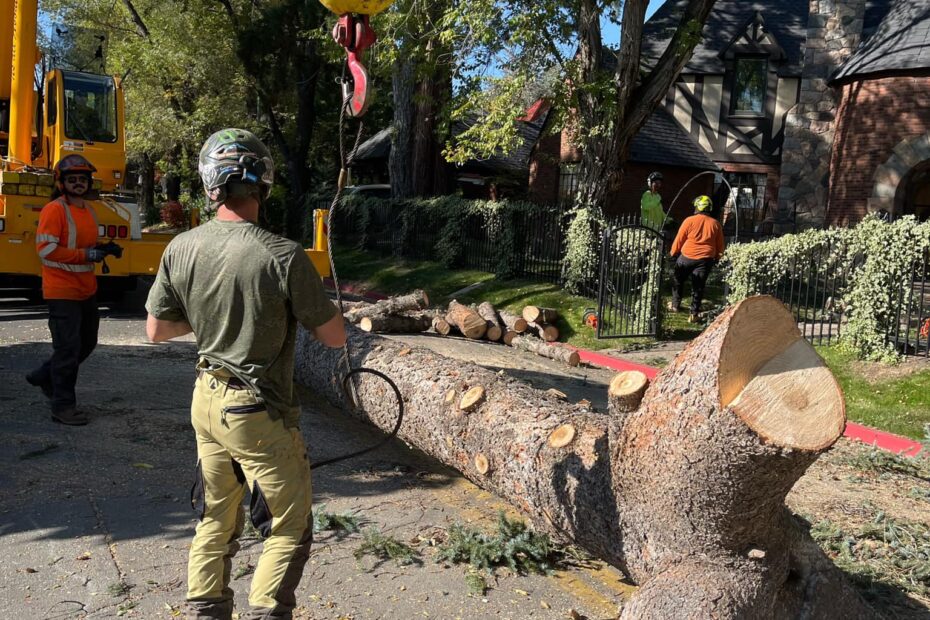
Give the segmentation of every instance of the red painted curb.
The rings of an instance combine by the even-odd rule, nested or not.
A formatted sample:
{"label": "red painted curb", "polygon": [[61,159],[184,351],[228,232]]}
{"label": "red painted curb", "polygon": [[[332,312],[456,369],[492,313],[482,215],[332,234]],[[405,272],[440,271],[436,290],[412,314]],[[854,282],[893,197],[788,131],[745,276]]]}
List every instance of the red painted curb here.
{"label": "red painted curb", "polygon": [[844,434],[845,436],[899,455],[913,457],[922,451],[924,445],[911,439],[868,427],[852,422],[848,422]]}
{"label": "red painted curb", "polygon": [[[915,440],[865,426],[852,422],[847,422],[844,436],[896,454],[913,457],[922,451],[923,445]],[[651,380],[658,374],[659,370],[653,367],[637,364],[602,354],[566,345],[578,352],[582,362],[597,366],[619,371],[637,370],[644,373]]]}

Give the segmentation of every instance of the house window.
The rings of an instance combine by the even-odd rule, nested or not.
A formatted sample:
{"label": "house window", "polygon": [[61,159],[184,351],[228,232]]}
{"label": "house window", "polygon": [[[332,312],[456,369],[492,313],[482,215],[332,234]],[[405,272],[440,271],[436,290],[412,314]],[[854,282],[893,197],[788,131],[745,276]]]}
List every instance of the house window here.
{"label": "house window", "polygon": [[755,57],[737,58],[733,94],[733,113],[763,115],[763,108],[767,86],[767,59]]}
{"label": "house window", "polygon": [[723,175],[730,187],[729,208],[725,210],[724,225],[728,233],[738,229],[741,233],[761,233],[766,219],[766,192],[767,174],[759,174],[727,172]]}
{"label": "house window", "polygon": [[573,201],[578,188],[579,174],[579,164],[575,163],[565,163],[560,165],[560,170],[558,194],[559,203],[564,204]]}

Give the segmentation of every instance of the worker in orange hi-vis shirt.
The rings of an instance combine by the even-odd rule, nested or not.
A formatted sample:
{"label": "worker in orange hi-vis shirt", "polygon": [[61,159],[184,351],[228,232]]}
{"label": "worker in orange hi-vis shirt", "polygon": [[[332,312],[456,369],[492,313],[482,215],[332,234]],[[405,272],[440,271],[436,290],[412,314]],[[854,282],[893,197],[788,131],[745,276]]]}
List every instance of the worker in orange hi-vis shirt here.
{"label": "worker in orange hi-vis shirt", "polygon": [[55,167],[56,191],[52,199],[41,211],[36,239],[38,252],[42,265],[42,287],[49,311],[49,326],[53,343],[53,355],[39,367],[25,376],[29,383],[40,388],[51,401],[52,420],[69,425],[83,425],[88,423],[87,415],[77,410],[75,390],[79,365],[90,355],[97,343],[99,316],[96,300],[97,283],[93,263],[102,262],[108,253],[97,247],[98,227],[96,215],[90,203],[85,200],[92,189],[92,177],[96,168],[81,155],[67,155]]}
{"label": "worker in orange hi-vis shirt", "polygon": [[674,240],[670,253],[675,259],[673,299],[669,304],[669,310],[676,312],[680,311],[685,281],[690,278],[692,286],[692,295],[690,309],[689,322],[693,323],[697,322],[706,283],[711,271],[724,252],[724,239],[721,225],[712,214],[713,204],[709,196],[703,195],[696,198],[693,203],[695,214],[685,219]]}

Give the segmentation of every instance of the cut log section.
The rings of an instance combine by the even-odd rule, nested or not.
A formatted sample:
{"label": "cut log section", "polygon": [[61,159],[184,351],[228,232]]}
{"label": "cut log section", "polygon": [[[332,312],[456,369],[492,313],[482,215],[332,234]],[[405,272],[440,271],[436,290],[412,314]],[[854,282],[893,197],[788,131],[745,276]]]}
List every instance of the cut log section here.
{"label": "cut log section", "polygon": [[446,316],[446,320],[457,328],[466,338],[477,339],[484,337],[487,329],[487,322],[474,310],[454,300],[449,303],[449,311]]}
{"label": "cut log section", "polygon": [[362,307],[357,307],[345,313],[346,322],[357,323],[363,318],[386,314],[395,314],[410,310],[424,309],[429,306],[429,300],[427,294],[420,289],[406,295],[393,297]]}
{"label": "cut log section", "polygon": [[553,325],[548,325],[536,323],[528,323],[526,333],[531,334],[546,342],[553,342],[558,340],[559,334],[559,330]]}
{"label": "cut log section", "polygon": [[580,362],[580,356],[577,351],[560,346],[555,346],[527,336],[516,336],[511,342],[511,346],[518,349],[534,353],[540,356],[563,362],[573,367],[578,366]]}
{"label": "cut log section", "polygon": [[[641,588],[624,608],[622,618],[712,617],[717,618],[872,618],[877,617],[784,506],[785,495],[804,472],[841,434],[846,422],[842,394],[833,377],[800,334],[792,317],[780,302],[770,297],[752,297],[728,308],[663,371],[647,391],[638,409],[625,415],[622,425],[586,406],[561,401],[512,378],[420,348],[398,358],[399,344],[349,327],[351,365],[378,369],[394,379],[406,402],[405,418],[398,437],[459,471],[480,486],[503,497],[532,518],[536,528],[576,544],[622,570]],[[295,372],[300,382],[388,432],[396,422],[396,408],[382,381],[366,374],[358,377],[359,410],[348,408],[339,382],[341,351],[328,349],[301,332]],[[460,393],[463,385],[482,386],[486,396],[478,414],[466,415],[443,403],[449,389]],[[549,443],[553,433],[566,424],[575,429],[571,442],[558,448]],[[484,455],[489,467],[483,475],[475,458]]]}
{"label": "cut log section", "polygon": [[364,331],[378,333],[418,333],[428,330],[432,324],[432,319],[426,315],[417,316],[397,315],[390,315],[385,314],[368,317],[364,317],[359,320],[359,327]]}
{"label": "cut log section", "polygon": [[485,395],[485,389],[479,385],[468,390],[463,396],[458,407],[463,411],[470,412],[484,401]]}
{"label": "cut log section", "polygon": [[518,332],[512,330],[508,330],[504,332],[501,341],[506,345],[511,345],[514,338],[518,336]]}
{"label": "cut log section", "polygon": [[478,305],[477,310],[478,314],[487,321],[487,329],[485,337],[489,340],[494,341],[499,341],[503,334],[503,325],[494,306],[488,302],[484,302]]}
{"label": "cut log section", "polygon": [[500,309],[499,314],[507,329],[519,333],[524,333],[527,329],[527,321],[521,317]]}
{"label": "cut log section", "polygon": [[451,330],[451,325],[444,318],[439,316],[435,316],[432,321],[432,327],[435,332],[441,335],[446,336],[450,334]]}
{"label": "cut log section", "polygon": [[529,323],[540,323],[542,324],[555,322],[558,316],[558,312],[554,309],[535,306],[525,306],[522,312],[522,317]]}
{"label": "cut log section", "polygon": [[636,410],[639,406],[649,382],[645,374],[639,371],[632,370],[618,373],[612,380],[608,389],[608,408],[610,413],[621,416],[625,414]]}
{"label": "cut log section", "polygon": [[548,438],[548,442],[551,447],[556,448],[564,447],[571,443],[575,436],[575,428],[570,424],[567,424],[560,426],[551,433]]}

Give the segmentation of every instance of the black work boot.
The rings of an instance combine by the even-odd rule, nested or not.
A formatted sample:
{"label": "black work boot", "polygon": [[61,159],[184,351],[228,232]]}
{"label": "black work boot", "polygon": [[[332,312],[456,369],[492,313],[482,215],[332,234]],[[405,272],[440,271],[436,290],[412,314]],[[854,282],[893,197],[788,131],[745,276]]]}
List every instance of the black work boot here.
{"label": "black work boot", "polygon": [[56,411],[52,411],[51,418],[52,416],[53,421],[70,426],[82,426],[88,424],[88,418],[86,414],[72,407]]}
{"label": "black work boot", "polygon": [[51,399],[53,396],[51,380],[47,378],[43,379],[36,370],[25,375],[25,379],[29,384],[40,388],[43,394],[46,398]]}
{"label": "black work boot", "polygon": [[189,601],[185,602],[183,609],[185,613],[185,620],[231,620],[233,613],[233,600],[205,601]]}

